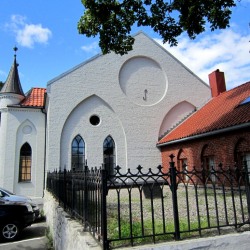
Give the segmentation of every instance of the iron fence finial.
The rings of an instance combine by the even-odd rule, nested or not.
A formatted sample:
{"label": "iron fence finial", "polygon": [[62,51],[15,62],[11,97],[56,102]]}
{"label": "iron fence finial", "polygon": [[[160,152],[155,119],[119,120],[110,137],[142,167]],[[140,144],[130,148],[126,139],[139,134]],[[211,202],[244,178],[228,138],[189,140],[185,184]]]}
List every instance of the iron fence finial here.
{"label": "iron fence finial", "polygon": [[172,163],[175,156],[172,154],[169,156],[171,160]]}

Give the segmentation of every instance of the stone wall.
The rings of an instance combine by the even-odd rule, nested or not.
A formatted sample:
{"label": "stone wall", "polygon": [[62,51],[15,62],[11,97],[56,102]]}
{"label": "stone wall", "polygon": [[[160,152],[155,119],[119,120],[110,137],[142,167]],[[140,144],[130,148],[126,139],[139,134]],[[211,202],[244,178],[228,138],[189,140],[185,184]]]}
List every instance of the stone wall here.
{"label": "stone wall", "polygon": [[53,243],[56,250],[70,250],[74,249],[76,250],[80,249],[89,250],[99,250],[103,249],[100,246],[88,232],[83,232],[83,227],[80,223],[75,220],[71,219],[69,215],[65,213],[58,203],[49,192],[45,191],[44,200],[44,211],[46,216],[47,224],[53,236]]}

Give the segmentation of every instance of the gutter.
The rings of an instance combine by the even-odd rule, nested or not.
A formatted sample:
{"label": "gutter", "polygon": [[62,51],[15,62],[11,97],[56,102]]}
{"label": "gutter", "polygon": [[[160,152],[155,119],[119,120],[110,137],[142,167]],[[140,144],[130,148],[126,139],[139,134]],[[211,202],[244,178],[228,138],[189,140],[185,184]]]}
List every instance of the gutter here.
{"label": "gutter", "polygon": [[43,107],[39,106],[27,106],[13,105],[8,105],[7,108],[18,108],[25,109],[23,108],[32,109],[43,109]]}
{"label": "gutter", "polygon": [[250,128],[250,122],[246,123],[230,127],[217,130],[205,133],[192,136],[179,139],[172,141],[167,142],[160,144],[155,145],[158,147],[161,147],[175,144],[188,141],[202,138],[211,136],[216,135],[223,133],[230,132],[241,129]]}

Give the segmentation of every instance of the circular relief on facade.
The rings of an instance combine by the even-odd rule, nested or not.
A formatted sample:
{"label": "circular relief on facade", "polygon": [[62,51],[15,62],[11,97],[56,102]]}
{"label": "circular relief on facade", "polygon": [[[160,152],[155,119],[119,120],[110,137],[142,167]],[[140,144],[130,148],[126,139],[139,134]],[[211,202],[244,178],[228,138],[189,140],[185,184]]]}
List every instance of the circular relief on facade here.
{"label": "circular relief on facade", "polygon": [[167,87],[167,78],[164,72],[158,63],[151,59],[146,57],[134,57],[125,62],[120,70],[119,79],[120,86],[125,95],[133,102],[138,105],[143,106],[147,106],[155,104],[159,102],[163,98],[166,93]]}
{"label": "circular relief on facade", "polygon": [[92,115],[89,120],[92,125],[95,126],[99,125],[100,124],[100,120],[99,116],[95,115]]}
{"label": "circular relief on facade", "polygon": [[27,125],[23,127],[22,132],[25,134],[31,134],[32,132],[32,127],[28,125]]}

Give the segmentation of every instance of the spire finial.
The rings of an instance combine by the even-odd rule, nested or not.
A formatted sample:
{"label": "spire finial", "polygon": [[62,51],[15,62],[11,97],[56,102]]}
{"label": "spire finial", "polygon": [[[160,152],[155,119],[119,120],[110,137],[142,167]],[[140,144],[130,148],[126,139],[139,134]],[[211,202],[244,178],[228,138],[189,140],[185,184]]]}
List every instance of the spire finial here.
{"label": "spire finial", "polygon": [[15,53],[14,55],[16,58],[16,51],[19,49],[15,46],[13,49]]}

